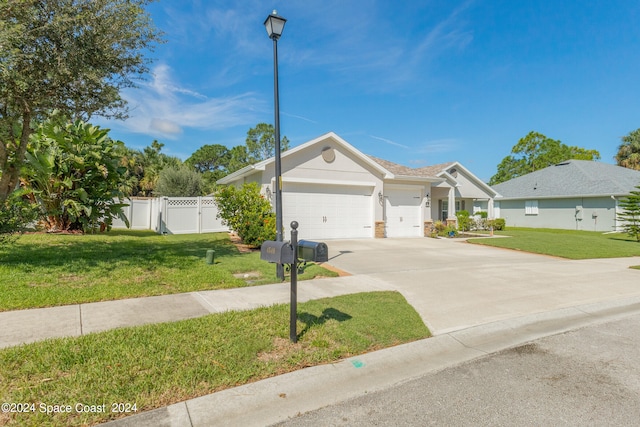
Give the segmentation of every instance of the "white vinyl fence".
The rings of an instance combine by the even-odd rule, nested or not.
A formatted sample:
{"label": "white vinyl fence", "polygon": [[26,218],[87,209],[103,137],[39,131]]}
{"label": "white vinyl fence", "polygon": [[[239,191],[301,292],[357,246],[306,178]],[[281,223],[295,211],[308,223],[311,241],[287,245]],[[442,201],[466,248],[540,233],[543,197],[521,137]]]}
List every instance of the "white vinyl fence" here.
{"label": "white vinyl fence", "polygon": [[[217,208],[213,197],[160,197],[158,198],[132,198],[125,201],[129,206],[124,208],[125,215],[129,221],[131,229],[144,230],[153,230],[161,234],[192,234],[214,232],[226,232],[230,230],[217,217]],[[113,228],[126,228],[125,222],[114,219]]]}

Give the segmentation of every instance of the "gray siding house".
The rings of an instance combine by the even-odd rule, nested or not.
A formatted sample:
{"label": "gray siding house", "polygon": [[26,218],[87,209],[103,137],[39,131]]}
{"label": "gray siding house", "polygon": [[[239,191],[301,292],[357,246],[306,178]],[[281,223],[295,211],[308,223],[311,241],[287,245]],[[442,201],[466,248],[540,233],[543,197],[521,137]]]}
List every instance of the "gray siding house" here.
{"label": "gray siding house", "polygon": [[620,225],[616,217],[619,207],[619,201],[630,193],[640,182],[640,172],[614,165],[599,162],[578,160],[569,160],[493,186],[493,189],[499,193],[495,200],[495,216],[505,219],[507,226],[520,227],[568,229],[609,232],[620,230]]}

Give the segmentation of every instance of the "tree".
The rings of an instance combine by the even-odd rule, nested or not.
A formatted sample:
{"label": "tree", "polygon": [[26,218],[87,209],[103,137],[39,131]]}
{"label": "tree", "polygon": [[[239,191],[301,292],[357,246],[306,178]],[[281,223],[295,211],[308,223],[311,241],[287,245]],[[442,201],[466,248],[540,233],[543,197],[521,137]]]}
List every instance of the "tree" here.
{"label": "tree", "polygon": [[0,202],[4,202],[18,186],[20,171],[30,137],[34,130],[36,121],[42,121],[56,108],[75,120],[81,118],[87,121],[93,115],[117,118],[126,118],[126,102],[119,96],[120,89],[134,86],[134,80],[148,71],[145,53],[152,50],[161,37],[144,8],[152,0],[78,0],[32,1],[0,1]]}
{"label": "tree", "polygon": [[253,162],[248,152],[247,147],[240,145],[232,148],[229,152],[229,161],[227,165],[227,172],[232,173],[249,165]]}
{"label": "tree", "polygon": [[203,193],[203,180],[201,174],[188,167],[182,166],[178,167],[169,167],[165,168],[160,172],[154,195],[170,197],[190,197],[201,196]]}
{"label": "tree", "polygon": [[640,128],[621,138],[622,142],[615,157],[618,166],[638,170],[640,170]]}
{"label": "tree", "polygon": [[570,159],[583,160],[595,160],[600,159],[599,151],[586,149],[574,146],[568,146],[562,143],[558,140],[551,139],[542,134],[533,131],[519,140],[517,144],[511,149],[511,154],[503,159],[497,168],[497,172],[491,179],[489,184],[494,185],[544,168]]}
{"label": "tree", "polygon": [[[273,125],[264,123],[259,123],[255,128],[251,128],[247,133],[246,144],[248,153],[253,159],[253,161],[262,161],[275,155],[275,131]],[[281,151],[287,150],[289,141],[286,136],[281,138]]]}
{"label": "tree", "polygon": [[617,218],[622,222],[622,227],[625,232],[632,237],[636,238],[637,241],[640,242],[640,185],[635,187],[638,189],[630,192],[630,195],[623,199],[621,199],[619,205],[621,209],[621,212],[617,214]]}
{"label": "tree", "polygon": [[79,120],[71,122],[59,117],[53,117],[40,125],[32,136],[25,158],[22,185],[28,192],[32,201],[38,205],[41,214],[40,221],[47,231],[62,231],[73,230],[92,231],[99,227],[104,230],[110,228],[113,218],[119,218],[127,222],[122,208],[126,205],[122,203],[126,190],[125,168],[120,163],[122,150],[125,146],[122,142],[112,140],[108,135],[109,131]]}
{"label": "tree", "polygon": [[188,158],[185,163],[201,173],[207,190],[213,190],[216,181],[225,176],[228,172],[228,166],[230,158],[230,151],[224,146],[217,143],[212,145],[205,145],[201,147]]}
{"label": "tree", "polygon": [[228,163],[229,155],[229,151],[227,147],[219,144],[214,144],[210,145],[204,145],[194,152],[185,162],[187,164],[193,167],[198,171],[202,173],[207,172],[212,172],[225,171]]}
{"label": "tree", "polygon": [[142,151],[125,148],[121,161],[122,165],[127,168],[127,179],[129,180],[131,188],[129,195],[134,196],[143,196],[147,197],[152,195],[156,187],[161,171],[166,168],[170,167],[177,168],[182,165],[182,161],[178,158],[161,152],[164,144],[154,140],[150,146],[144,148]]}

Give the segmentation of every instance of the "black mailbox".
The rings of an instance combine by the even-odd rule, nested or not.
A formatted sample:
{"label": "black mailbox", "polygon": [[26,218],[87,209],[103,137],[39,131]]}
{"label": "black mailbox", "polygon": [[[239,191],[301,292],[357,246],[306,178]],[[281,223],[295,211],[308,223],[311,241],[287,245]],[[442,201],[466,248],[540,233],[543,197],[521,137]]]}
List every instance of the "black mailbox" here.
{"label": "black mailbox", "polygon": [[326,244],[322,242],[318,242],[303,240],[298,241],[298,258],[308,261],[320,263],[328,261],[328,248]]}
{"label": "black mailbox", "polygon": [[269,241],[264,241],[261,246],[261,260],[262,260],[278,264],[294,264],[294,257],[293,248],[289,242]]}

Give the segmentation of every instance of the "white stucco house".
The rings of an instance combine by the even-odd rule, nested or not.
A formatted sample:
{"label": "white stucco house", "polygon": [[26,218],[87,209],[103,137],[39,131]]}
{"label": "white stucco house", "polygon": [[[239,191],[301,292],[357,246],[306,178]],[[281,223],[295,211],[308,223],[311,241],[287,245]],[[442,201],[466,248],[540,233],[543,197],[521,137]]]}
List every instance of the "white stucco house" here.
{"label": "white stucco house", "polygon": [[[484,210],[493,218],[493,201],[497,193],[460,164],[456,162],[421,168],[410,168],[366,155],[361,152],[334,133],[330,132],[282,153],[283,225],[288,236],[291,220],[299,221],[299,239],[363,238],[386,237],[421,237],[428,233],[435,220],[454,222],[456,210],[466,209],[471,212]],[[239,170],[219,180],[217,184],[241,186],[244,182],[255,182],[260,185],[262,194],[275,204],[275,158],[270,158]]]}
{"label": "white stucco house", "polygon": [[619,201],[630,193],[640,182],[640,171],[638,171],[600,162],[579,160],[569,160],[493,186],[493,189],[499,193],[495,200],[495,215],[505,219],[507,226],[541,228],[570,229],[607,232],[621,230],[616,214],[619,210]]}

